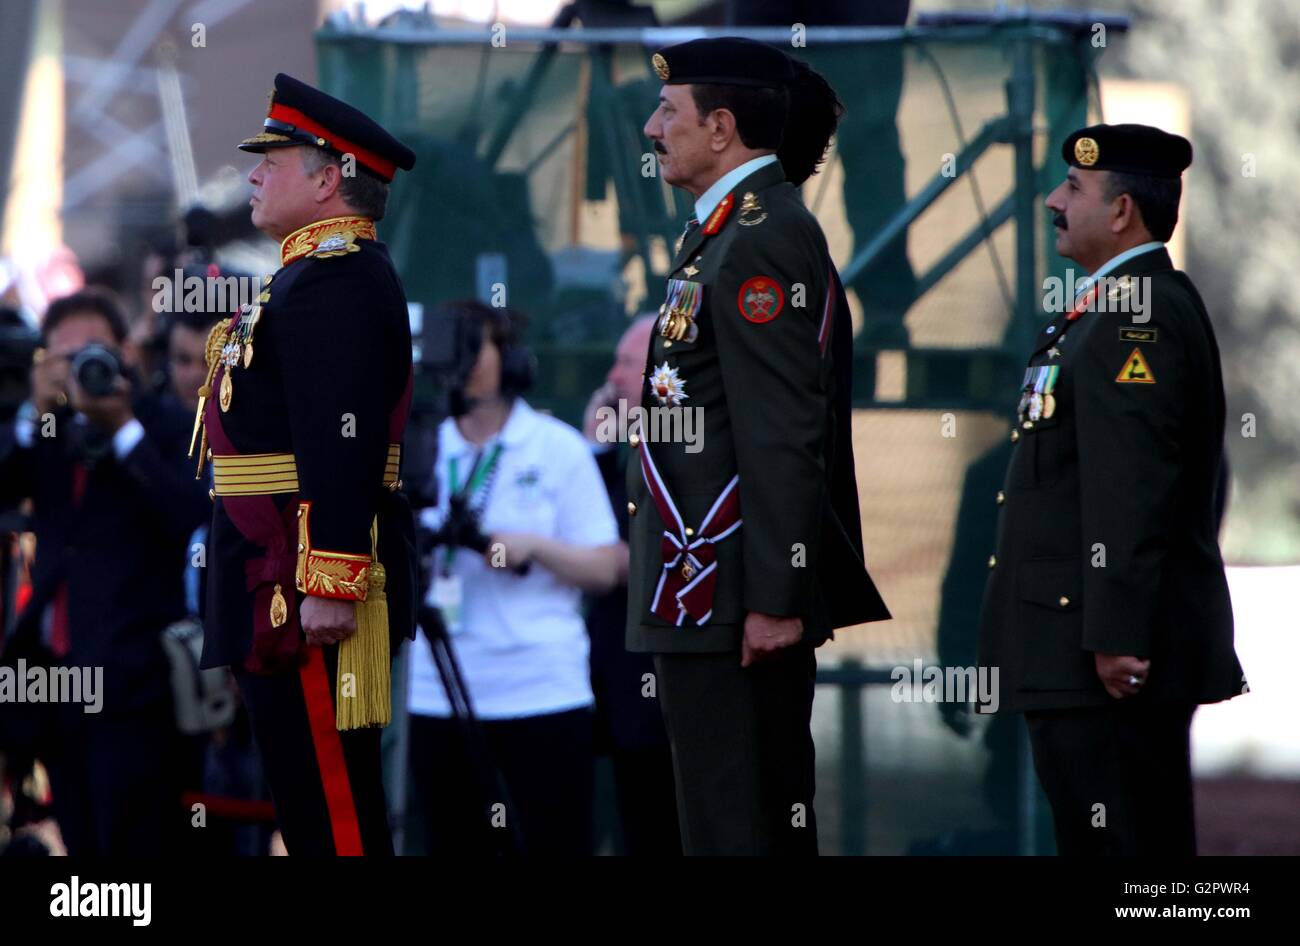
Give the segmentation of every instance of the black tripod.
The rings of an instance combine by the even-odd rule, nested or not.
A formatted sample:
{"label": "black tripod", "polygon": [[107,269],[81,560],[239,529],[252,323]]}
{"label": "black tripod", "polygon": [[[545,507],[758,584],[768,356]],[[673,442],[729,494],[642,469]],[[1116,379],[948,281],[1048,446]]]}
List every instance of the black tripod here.
{"label": "black tripod", "polygon": [[481,799],[499,799],[506,809],[506,830],[509,841],[505,853],[512,855],[526,854],[524,841],[516,811],[504,775],[494,762],[483,727],[474,710],[471,695],[465,681],[445,622],[439,609],[426,603],[422,600],[417,610],[417,622],[432,651],[434,662],[455,718],[458,723],[474,769],[474,775]]}

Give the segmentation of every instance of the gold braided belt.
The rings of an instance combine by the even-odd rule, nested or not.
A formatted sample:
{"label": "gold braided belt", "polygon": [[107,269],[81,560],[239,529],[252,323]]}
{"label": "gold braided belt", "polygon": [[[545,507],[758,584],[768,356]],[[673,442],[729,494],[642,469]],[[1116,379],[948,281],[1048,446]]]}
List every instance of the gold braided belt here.
{"label": "gold braided belt", "polygon": [[[277,453],[224,456],[213,454],[214,494],[218,496],[285,494],[298,492],[299,486],[296,462],[293,454]],[[401,444],[389,443],[382,485],[391,490],[400,488],[399,475]]]}

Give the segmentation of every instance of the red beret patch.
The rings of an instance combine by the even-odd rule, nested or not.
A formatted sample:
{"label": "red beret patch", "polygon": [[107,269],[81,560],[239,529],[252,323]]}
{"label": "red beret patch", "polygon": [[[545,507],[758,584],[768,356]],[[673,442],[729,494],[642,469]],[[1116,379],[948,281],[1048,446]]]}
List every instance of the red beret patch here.
{"label": "red beret patch", "polygon": [[746,320],[758,324],[769,322],[777,317],[784,305],[784,295],[779,283],[769,277],[757,276],[746,280],[740,288],[737,299],[739,311]]}

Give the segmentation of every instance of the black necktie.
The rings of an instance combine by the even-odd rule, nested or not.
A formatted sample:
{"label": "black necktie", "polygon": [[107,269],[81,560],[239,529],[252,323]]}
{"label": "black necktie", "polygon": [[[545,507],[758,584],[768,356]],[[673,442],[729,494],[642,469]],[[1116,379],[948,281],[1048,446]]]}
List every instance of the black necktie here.
{"label": "black necktie", "polygon": [[693,214],[687,221],[684,229],[676,245],[675,252],[680,252],[681,248],[694,230],[698,229],[699,221]]}

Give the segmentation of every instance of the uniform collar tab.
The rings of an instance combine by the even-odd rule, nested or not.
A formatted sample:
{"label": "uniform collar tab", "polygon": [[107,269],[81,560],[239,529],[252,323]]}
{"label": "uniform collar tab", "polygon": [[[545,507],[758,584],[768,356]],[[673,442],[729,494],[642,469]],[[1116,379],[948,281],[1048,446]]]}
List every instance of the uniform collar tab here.
{"label": "uniform collar tab", "polygon": [[337,236],[346,242],[356,239],[376,240],[377,236],[374,221],[367,217],[356,215],[348,215],[317,221],[296,230],[284,238],[280,245],[281,265],[285,266],[317,249],[327,239]]}
{"label": "uniform collar tab", "polygon": [[1157,249],[1163,249],[1166,245],[1159,241],[1150,241],[1133,247],[1114,256],[1093,273],[1085,277],[1076,284],[1074,291],[1077,299],[1095,283],[1125,263],[1134,258]]}
{"label": "uniform collar tab", "polygon": [[736,188],[746,177],[778,160],[776,154],[766,154],[750,160],[738,166],[725,174],[704,192],[695,202],[695,218],[703,224],[726,195]]}

